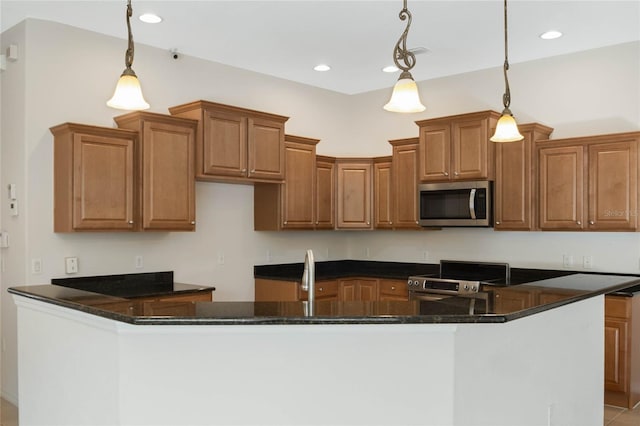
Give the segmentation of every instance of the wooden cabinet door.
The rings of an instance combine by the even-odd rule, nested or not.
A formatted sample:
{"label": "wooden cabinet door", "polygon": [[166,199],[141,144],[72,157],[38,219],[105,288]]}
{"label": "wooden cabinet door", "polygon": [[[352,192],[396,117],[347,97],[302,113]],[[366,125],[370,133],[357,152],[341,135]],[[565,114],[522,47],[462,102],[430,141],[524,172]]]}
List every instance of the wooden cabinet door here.
{"label": "wooden cabinet door", "polygon": [[142,152],[142,221],[143,229],[158,230],[182,230],[193,231],[195,227],[195,169],[194,164],[195,126],[189,126],[145,120],[143,125]]}
{"label": "wooden cabinet door", "polygon": [[392,212],[392,164],[390,159],[385,159],[387,160],[374,162],[374,227],[380,229],[389,229],[393,227]]}
{"label": "wooden cabinet door", "polygon": [[132,230],[134,223],[133,209],[134,201],[134,139],[100,136],[91,134],[75,133],[73,137],[73,186],[72,229],[77,230]]}
{"label": "wooden cabinet door", "polygon": [[588,230],[635,230],[637,226],[637,196],[638,188],[637,175],[638,157],[636,140],[621,142],[589,145],[588,162],[589,166],[588,179]]}
{"label": "wooden cabinet door", "polygon": [[334,280],[329,281],[320,281],[316,282],[315,289],[315,301],[339,301],[339,288],[338,281]]}
{"label": "wooden cabinet door", "polygon": [[393,227],[397,229],[421,229],[418,225],[418,141],[414,139],[409,143],[398,144],[393,146],[392,185],[391,199],[392,201],[392,215]]}
{"label": "wooden cabinet door", "polygon": [[260,118],[249,118],[247,122],[248,130],[248,177],[259,179],[280,180],[284,179],[284,123],[269,120]]}
{"label": "wooden cabinet door", "polygon": [[496,288],[494,291],[494,313],[499,314],[523,310],[534,305],[535,301],[535,293],[531,291],[523,291],[514,289],[502,288]]}
{"label": "wooden cabinet door", "polygon": [[314,179],[316,158],[315,157],[315,143],[311,144],[285,141],[285,162],[286,178],[281,189],[283,191],[282,202],[283,228],[294,229],[313,229],[314,225],[315,196],[314,198],[315,184]]}
{"label": "wooden cabinet door", "polygon": [[548,147],[540,148],[538,152],[539,160],[539,214],[540,228],[544,230],[579,230],[584,228],[584,200],[584,146],[565,146],[563,147]]}
{"label": "wooden cabinet door", "polygon": [[409,301],[407,282],[404,280],[380,279],[378,285],[378,294],[379,292],[378,301]]}
{"label": "wooden cabinet door", "polygon": [[247,119],[240,115],[215,111],[205,110],[204,114],[202,160],[201,169],[197,173],[207,176],[229,176],[242,177],[247,175]]}
{"label": "wooden cabinet door", "polygon": [[338,198],[337,203],[337,228],[342,229],[367,229],[371,228],[371,185],[372,163],[369,161],[361,162],[339,162],[337,165],[337,194]]}
{"label": "wooden cabinet door", "polygon": [[346,280],[339,280],[339,301],[344,302],[354,301],[358,300],[357,290],[358,284],[358,280],[352,279]]}
{"label": "wooden cabinet door", "polygon": [[424,126],[420,128],[419,145],[420,143],[420,181],[445,181],[450,179],[451,151],[451,128],[449,124],[445,124]]}
{"label": "wooden cabinet door", "polygon": [[357,296],[359,301],[378,301],[378,279],[359,279],[358,282]]}
{"label": "wooden cabinet door", "polygon": [[533,228],[531,206],[532,202],[531,195],[532,181],[531,134],[526,132],[522,135],[526,138],[522,142],[496,143],[496,176],[494,194],[495,218],[495,229],[528,230]]}
{"label": "wooden cabinet door", "polygon": [[605,389],[611,391],[626,392],[628,379],[627,364],[628,338],[628,321],[620,319],[605,318],[604,338],[605,364],[604,368],[605,382]]}
{"label": "wooden cabinet door", "polygon": [[333,229],[335,225],[335,159],[330,159],[326,157],[316,158],[316,180],[315,203],[316,208],[315,221],[315,225],[316,229]]}
{"label": "wooden cabinet door", "polygon": [[453,174],[452,179],[486,179],[488,176],[488,163],[487,159],[488,141],[488,119],[474,119],[476,120],[459,121],[452,123],[452,155],[453,161],[452,168]]}

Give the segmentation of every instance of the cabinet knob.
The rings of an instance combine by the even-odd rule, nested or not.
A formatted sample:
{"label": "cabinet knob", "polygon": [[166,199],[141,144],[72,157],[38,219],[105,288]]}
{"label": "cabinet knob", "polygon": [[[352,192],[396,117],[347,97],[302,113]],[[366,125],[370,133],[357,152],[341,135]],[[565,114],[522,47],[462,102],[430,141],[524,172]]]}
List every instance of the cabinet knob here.
{"label": "cabinet knob", "polygon": [[316,221],[315,224],[318,225],[319,223],[319,221]]}
{"label": "cabinet knob", "polygon": [[129,221],[128,222],[129,225],[133,225],[134,223],[135,222],[131,220]]}
{"label": "cabinet knob", "polygon": [[578,225],[581,225],[581,221],[576,221],[577,226]]}
{"label": "cabinet knob", "polygon": [[416,225],[419,225],[419,221],[415,221]]}
{"label": "cabinet knob", "polygon": [[248,170],[245,168],[240,171],[243,173],[244,173]]}
{"label": "cabinet knob", "polygon": [[191,221],[191,225],[195,225],[196,222],[195,221]]}
{"label": "cabinet knob", "polygon": [[496,225],[500,225],[501,222],[500,221],[496,221]]}
{"label": "cabinet knob", "polygon": [[319,287],[318,290],[319,292],[323,292],[323,288],[321,287]]}
{"label": "cabinet knob", "polygon": [[592,220],[590,220],[589,223],[590,225],[594,225],[596,223]]}
{"label": "cabinet knob", "polygon": [[284,221],[283,224],[286,225],[288,224],[288,221]]}
{"label": "cabinet knob", "polygon": [[249,172],[251,173],[255,173],[256,171],[257,170],[253,169]]}
{"label": "cabinet knob", "polygon": [[391,225],[394,223],[391,221],[389,221],[389,224]]}
{"label": "cabinet knob", "polygon": [[391,290],[395,290],[396,288],[397,287],[393,286],[392,285]]}
{"label": "cabinet knob", "polygon": [[449,173],[447,172],[443,172],[444,176],[449,176]]}
{"label": "cabinet knob", "polygon": [[456,171],[455,173],[454,171],[454,175],[457,176],[460,174]]}
{"label": "cabinet knob", "polygon": [[370,225],[370,222],[368,221],[365,223],[368,225]]}

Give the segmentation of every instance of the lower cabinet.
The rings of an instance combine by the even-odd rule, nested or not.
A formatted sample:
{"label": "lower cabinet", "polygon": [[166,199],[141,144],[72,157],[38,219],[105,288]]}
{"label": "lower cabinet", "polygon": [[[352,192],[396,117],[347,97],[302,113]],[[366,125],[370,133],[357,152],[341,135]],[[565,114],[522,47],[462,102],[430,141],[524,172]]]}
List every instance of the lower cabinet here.
{"label": "lower cabinet", "polygon": [[194,302],[211,302],[213,299],[212,291],[207,292],[203,292],[175,295],[168,295],[145,298],[136,298],[131,300],[135,303],[139,303],[142,311],[143,315],[164,316],[193,316],[196,312],[196,306]]}
{"label": "lower cabinet", "polygon": [[605,392],[605,404],[613,405],[628,408],[634,407],[640,400],[640,297],[605,296],[605,324],[604,328],[605,364],[604,368]]}
{"label": "lower cabinet", "polygon": [[[315,289],[316,301],[408,301],[408,295],[406,280],[384,279],[361,277],[354,278],[344,278],[336,280],[325,280],[317,281]],[[307,300],[307,294],[300,289],[300,281],[271,280],[255,278],[255,301],[296,301]]]}
{"label": "lower cabinet", "polygon": [[360,278],[348,278],[339,280],[340,301],[378,301],[378,279]]}

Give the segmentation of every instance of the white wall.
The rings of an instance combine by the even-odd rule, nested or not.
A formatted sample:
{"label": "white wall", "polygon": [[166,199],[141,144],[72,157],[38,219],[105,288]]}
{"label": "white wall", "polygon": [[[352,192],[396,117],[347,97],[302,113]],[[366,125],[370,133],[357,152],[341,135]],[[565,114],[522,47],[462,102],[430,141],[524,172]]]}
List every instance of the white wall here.
{"label": "white wall", "polygon": [[[3,356],[2,395],[16,401],[15,309],[4,293],[7,286],[48,283],[52,277],[64,277],[64,256],[79,256],[80,275],[174,270],[178,281],[215,285],[217,300],[251,300],[253,292],[252,265],[302,261],[305,248],[313,248],[319,260],[363,257],[363,247],[370,247],[371,259],[421,261],[428,250],[430,262],[443,258],[506,260],[517,266],[560,267],[560,254],[593,255],[596,269],[639,273],[640,244],[637,234],[500,233],[487,230],[447,230],[436,232],[254,232],[252,228],[253,190],[252,186],[209,183],[197,183],[197,233],[157,233],[53,234],[52,229],[52,137],[47,128],[66,121],[112,126],[112,117],[121,114],[105,105],[124,66],[125,41],[50,22],[30,20],[3,33],[2,48],[9,43],[19,44],[21,57],[2,74],[2,185],[17,183],[20,200],[20,217],[9,217],[5,193],[1,191],[2,227],[11,233],[11,248],[2,250],[6,265],[2,277],[2,336],[7,348]],[[134,66],[153,111],[166,112],[168,107],[200,98],[290,116],[286,132],[321,139],[317,153],[341,156],[390,155],[389,139],[417,136],[416,119],[487,109],[501,109],[502,84],[500,68],[423,82],[420,88],[428,109],[422,114],[402,115],[381,111],[390,90],[348,96],[185,56],[176,62],[163,50],[137,45]],[[521,122],[538,121],[556,128],[556,137],[639,129],[639,42],[512,66],[513,111]],[[42,274],[30,274],[32,258],[42,258]],[[144,269],[134,269],[135,255],[144,256]],[[218,254],[224,254],[225,264],[217,264]]]}

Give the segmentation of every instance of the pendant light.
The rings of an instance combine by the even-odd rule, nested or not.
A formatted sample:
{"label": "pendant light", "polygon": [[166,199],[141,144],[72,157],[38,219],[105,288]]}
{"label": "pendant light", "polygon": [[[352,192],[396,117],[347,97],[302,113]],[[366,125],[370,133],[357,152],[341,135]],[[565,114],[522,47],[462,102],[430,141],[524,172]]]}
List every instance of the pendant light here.
{"label": "pendant light", "polygon": [[393,90],[390,101],[384,107],[385,110],[395,112],[407,113],[420,112],[426,109],[420,100],[417,86],[410,72],[416,61],[414,53],[408,50],[406,45],[408,32],[412,21],[412,16],[407,7],[407,0],[403,0],[403,8],[399,14],[401,21],[407,20],[407,24],[405,29],[395,46],[393,54],[394,63],[402,72]]}
{"label": "pendant light", "polygon": [[128,0],[126,16],[128,32],[128,47],[125,54],[125,63],[126,67],[118,81],[113,97],[106,102],[108,106],[114,108],[128,110],[141,110],[148,109],[150,106],[143,97],[139,81],[135,73],[131,67],[134,59],[134,47],[130,19],[132,15],[132,11],[131,0]]}
{"label": "pendant light", "polygon": [[505,59],[503,69],[505,84],[505,92],[503,95],[503,103],[504,109],[496,127],[495,134],[489,139],[493,142],[514,142],[523,140],[524,138],[519,131],[515,120],[509,108],[511,99],[510,98],[510,90],[507,76],[507,72],[509,68],[508,57],[508,45],[507,22],[507,0],[504,0],[504,35]]}

